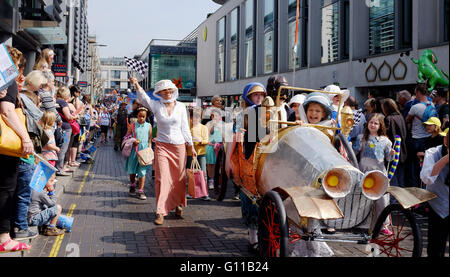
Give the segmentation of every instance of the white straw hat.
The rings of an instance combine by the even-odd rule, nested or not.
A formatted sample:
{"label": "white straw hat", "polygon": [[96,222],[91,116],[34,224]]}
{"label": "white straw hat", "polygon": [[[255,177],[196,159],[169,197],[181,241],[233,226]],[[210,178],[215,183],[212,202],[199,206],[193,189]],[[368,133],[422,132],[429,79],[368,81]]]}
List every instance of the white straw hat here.
{"label": "white straw hat", "polygon": [[350,91],[348,90],[341,90],[339,86],[334,85],[330,85],[326,87],[325,86],[324,91],[331,92],[331,93],[336,92],[336,94],[328,94],[328,95],[331,101],[335,95],[336,96],[338,93],[342,93],[342,98],[341,103],[344,103],[348,98],[350,94]]}
{"label": "white straw hat", "polygon": [[306,97],[307,96],[302,94],[298,94],[294,96],[293,96],[289,103],[289,106],[294,103],[297,103],[301,105],[304,103]]}
{"label": "white straw hat", "polygon": [[[162,81],[158,81],[155,85],[155,89],[153,93],[154,96],[164,102],[171,102],[175,101],[178,97],[179,94],[178,89],[174,83],[170,80],[160,80]],[[164,100],[159,93],[161,91],[166,90],[168,89],[172,89],[173,91],[172,99],[168,100]]]}

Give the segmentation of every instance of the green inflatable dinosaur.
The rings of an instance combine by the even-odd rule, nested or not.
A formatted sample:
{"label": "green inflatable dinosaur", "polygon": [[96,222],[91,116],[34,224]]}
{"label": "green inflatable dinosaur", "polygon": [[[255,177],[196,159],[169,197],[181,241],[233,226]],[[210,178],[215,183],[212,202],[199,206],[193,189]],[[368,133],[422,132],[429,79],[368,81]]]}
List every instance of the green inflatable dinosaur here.
{"label": "green inflatable dinosaur", "polygon": [[435,54],[431,49],[424,50],[419,60],[412,58],[411,59],[418,67],[418,83],[424,83],[428,80],[429,91],[433,91],[436,86],[440,86],[447,87],[449,86],[449,77],[447,73],[438,69],[435,64],[439,61],[438,60]]}

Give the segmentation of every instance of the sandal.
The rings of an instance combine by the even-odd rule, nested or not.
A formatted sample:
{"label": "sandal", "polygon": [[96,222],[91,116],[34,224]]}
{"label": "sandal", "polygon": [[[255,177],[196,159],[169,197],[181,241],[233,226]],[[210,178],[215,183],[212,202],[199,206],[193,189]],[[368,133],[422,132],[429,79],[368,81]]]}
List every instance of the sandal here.
{"label": "sandal", "polygon": [[156,218],[154,222],[156,225],[162,225],[164,221],[164,216],[162,214],[158,214],[157,213]]}
{"label": "sandal", "polygon": [[5,242],[6,243],[0,244],[0,253],[4,253],[20,251],[26,251],[31,249],[31,246],[28,245],[22,242],[18,242],[18,244],[12,248],[11,249],[7,249],[5,248],[7,244],[8,244],[12,241],[11,237],[10,239]]}
{"label": "sandal", "polygon": [[176,213],[175,211],[176,216],[181,217],[182,217],[183,211],[181,207],[179,206],[176,207]]}

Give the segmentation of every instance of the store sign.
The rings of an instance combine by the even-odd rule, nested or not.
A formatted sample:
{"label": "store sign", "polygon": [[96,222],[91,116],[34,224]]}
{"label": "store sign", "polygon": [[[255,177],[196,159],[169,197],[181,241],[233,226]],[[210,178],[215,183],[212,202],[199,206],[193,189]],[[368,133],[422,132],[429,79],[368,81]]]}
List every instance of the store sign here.
{"label": "store sign", "polygon": [[87,87],[87,82],[85,81],[79,81],[78,84],[80,87]]}
{"label": "store sign", "polygon": [[56,64],[56,63],[52,65],[52,71],[54,72],[54,76],[57,77],[66,77],[67,75],[67,65],[65,64]]}

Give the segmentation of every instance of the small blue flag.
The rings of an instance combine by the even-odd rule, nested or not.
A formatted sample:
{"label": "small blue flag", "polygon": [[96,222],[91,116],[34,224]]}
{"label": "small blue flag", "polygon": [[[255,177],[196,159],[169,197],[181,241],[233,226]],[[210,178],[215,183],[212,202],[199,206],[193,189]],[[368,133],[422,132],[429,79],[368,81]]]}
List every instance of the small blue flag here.
{"label": "small blue flag", "polygon": [[29,186],[34,190],[38,192],[42,192],[45,186],[50,178],[56,171],[51,167],[41,161],[37,166],[34,172],[31,180]]}

